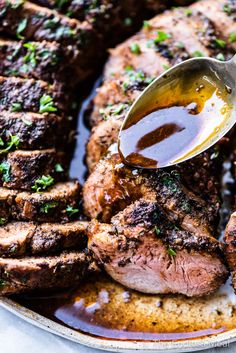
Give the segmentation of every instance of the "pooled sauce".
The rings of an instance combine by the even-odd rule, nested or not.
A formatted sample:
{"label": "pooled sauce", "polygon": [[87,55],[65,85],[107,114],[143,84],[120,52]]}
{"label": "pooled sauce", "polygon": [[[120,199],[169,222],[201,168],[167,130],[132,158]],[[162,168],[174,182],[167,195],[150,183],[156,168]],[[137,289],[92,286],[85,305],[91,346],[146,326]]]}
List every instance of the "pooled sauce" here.
{"label": "pooled sauce", "polygon": [[136,167],[151,168],[162,167],[177,163],[197,151],[216,134],[221,126],[230,116],[232,108],[230,101],[230,97],[231,91],[229,87],[223,86],[218,76],[213,72],[209,70],[203,73],[195,70],[192,72],[188,72],[182,80],[175,77],[167,79],[164,82],[148,101],[147,107],[139,108],[131,114],[121,131],[119,143],[119,150],[125,163]]}
{"label": "pooled sauce", "polygon": [[204,337],[221,333],[236,325],[236,315],[232,315],[227,322],[227,316],[229,311],[227,297],[223,294],[217,293],[207,298],[184,298],[180,295],[146,295],[128,289],[115,282],[106,275],[102,274],[86,281],[73,291],[42,297],[25,296],[18,299],[19,303],[38,313],[75,330],[89,334],[96,337],[102,337],[107,339],[153,341],[176,341]]}

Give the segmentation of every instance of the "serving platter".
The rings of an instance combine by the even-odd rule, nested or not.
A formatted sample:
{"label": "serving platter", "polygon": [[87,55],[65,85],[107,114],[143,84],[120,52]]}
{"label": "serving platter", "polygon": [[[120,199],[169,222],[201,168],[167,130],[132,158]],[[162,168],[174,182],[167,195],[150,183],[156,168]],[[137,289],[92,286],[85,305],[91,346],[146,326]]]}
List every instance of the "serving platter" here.
{"label": "serving platter", "polygon": [[[232,342],[236,341],[236,297],[230,285],[230,280],[217,292],[210,296],[201,298],[189,298],[178,295],[149,295],[141,294],[126,288],[111,280],[108,276],[103,274],[83,283],[79,287],[68,292],[52,294],[46,297],[38,295],[24,297],[0,298],[0,305],[11,312],[32,324],[44,330],[89,347],[112,352],[182,352],[197,351],[217,347],[226,347]],[[78,122],[78,130],[80,137],[76,147],[71,167],[71,176],[78,178],[82,185],[86,171],[84,163],[85,147],[89,132],[85,122],[87,111],[101,79],[98,79],[90,95],[84,100],[80,110]],[[229,166],[226,161],[224,177],[222,183],[224,206],[222,210],[222,230],[225,226],[224,219],[228,217],[229,211],[227,205],[231,179]]]}
{"label": "serving platter", "polygon": [[[120,309],[118,315],[121,325],[126,322],[125,317],[129,318],[130,310],[132,313],[137,325],[142,319],[149,328],[150,320],[153,320],[153,314],[149,309],[154,306],[154,301],[162,300],[162,309],[158,305],[156,314],[161,310],[165,312],[159,317],[161,326],[166,319],[163,329],[170,330],[175,318],[174,312],[177,311],[179,318],[176,322],[176,327],[181,327],[181,321],[184,317],[185,325],[190,324],[189,332],[167,333],[157,334],[155,339],[152,341],[152,335],[143,334],[143,336],[134,332],[139,339],[125,339],[124,337],[132,337],[127,330],[119,330],[120,339],[106,338],[100,336],[103,331],[105,336],[109,331],[105,326],[100,332],[87,323],[83,328],[84,331],[68,327],[69,322],[66,322],[66,310],[60,318],[60,309],[57,313],[57,321],[53,320],[40,314],[36,311],[29,308],[32,303],[25,297],[24,304],[28,302],[28,305],[21,305],[21,299],[0,298],[0,305],[6,309],[34,325],[40,328],[70,340],[92,348],[103,350],[118,352],[131,352],[135,351],[158,352],[182,352],[202,350],[215,347],[226,347],[232,342],[236,341],[236,320],[235,308],[236,302],[228,285],[209,298],[197,299],[187,299],[183,302],[183,297],[177,296],[146,296],[135,293],[130,293],[133,299],[127,302],[127,290],[119,285],[106,278],[102,281],[99,277],[99,283],[103,282],[102,286],[103,295],[105,290],[110,293],[115,293],[109,302],[105,300],[103,304],[107,314],[107,322],[102,322],[107,326],[111,324],[113,315],[118,312],[116,310],[118,305]],[[190,327],[193,322],[192,317],[200,312],[204,311],[205,317],[203,327],[206,329],[198,329],[200,324],[196,322],[195,331]],[[92,288],[91,284],[84,284],[82,292],[76,294],[76,301],[73,302],[73,306],[78,304],[81,300],[78,295],[85,296],[88,291],[88,285]],[[121,293],[125,299],[123,305],[119,299]],[[101,299],[101,287],[98,286],[96,294],[100,293]],[[111,330],[114,338],[116,335],[115,330]],[[145,314],[142,308],[145,303]],[[222,310],[221,316],[217,311]],[[92,283],[96,288],[96,282]],[[126,305],[126,312],[123,311]],[[74,318],[71,315],[70,320]],[[158,330],[159,324],[156,325]],[[212,328],[215,324],[216,328]],[[86,307],[91,307],[91,304]],[[91,297],[91,291],[89,295]]]}

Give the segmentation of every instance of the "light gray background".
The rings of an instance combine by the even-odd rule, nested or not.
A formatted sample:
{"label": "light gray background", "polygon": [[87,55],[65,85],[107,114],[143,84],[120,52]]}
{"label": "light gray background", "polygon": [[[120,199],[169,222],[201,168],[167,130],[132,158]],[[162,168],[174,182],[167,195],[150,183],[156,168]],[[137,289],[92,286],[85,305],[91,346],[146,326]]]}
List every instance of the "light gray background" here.
{"label": "light gray background", "polygon": [[[0,352],[3,353],[100,353],[104,352],[85,347],[69,341],[52,334],[46,332],[28,323],[0,307]],[[236,343],[224,348],[217,348],[200,352],[213,353],[231,353],[236,352]]]}

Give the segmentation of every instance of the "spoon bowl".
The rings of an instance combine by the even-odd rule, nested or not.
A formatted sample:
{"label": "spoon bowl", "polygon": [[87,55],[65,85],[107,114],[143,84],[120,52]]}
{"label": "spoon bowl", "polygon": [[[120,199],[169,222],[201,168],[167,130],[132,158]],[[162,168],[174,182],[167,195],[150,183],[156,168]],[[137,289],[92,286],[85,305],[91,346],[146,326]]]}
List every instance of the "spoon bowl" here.
{"label": "spoon bowl", "polygon": [[[198,155],[217,143],[234,126],[236,119],[236,54],[231,60],[225,62],[210,58],[198,58],[190,59],[173,67],[154,80],[135,101],[129,110],[121,127],[118,142],[120,154],[125,163],[137,167],[150,169],[171,166],[185,161]],[[195,102],[200,111],[193,111],[193,106]],[[156,118],[153,112],[155,111],[161,113]],[[204,99],[204,105],[200,108],[201,103],[200,99]],[[175,107],[175,110],[167,110],[171,107]],[[181,123],[184,118],[187,125]],[[169,123],[175,118],[175,124]],[[156,125],[161,121],[163,125]],[[186,115],[187,110],[190,115]]]}

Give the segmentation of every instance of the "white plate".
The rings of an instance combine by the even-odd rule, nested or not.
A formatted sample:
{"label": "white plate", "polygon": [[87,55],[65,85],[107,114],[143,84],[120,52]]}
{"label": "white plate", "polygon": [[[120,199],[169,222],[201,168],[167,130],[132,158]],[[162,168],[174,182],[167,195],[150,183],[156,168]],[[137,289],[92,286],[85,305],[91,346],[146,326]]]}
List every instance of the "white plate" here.
{"label": "white plate", "polygon": [[101,338],[93,337],[89,335],[81,333],[66,327],[42,316],[20,305],[11,299],[5,298],[0,298],[0,304],[1,306],[32,324],[45,330],[70,340],[93,348],[116,352],[133,352],[135,351],[155,353],[160,352],[185,352],[202,350],[215,347],[226,346],[230,343],[236,341],[236,329],[231,330],[208,337],[205,337],[196,339],[176,341],[160,342],[131,341],[109,340]]}

